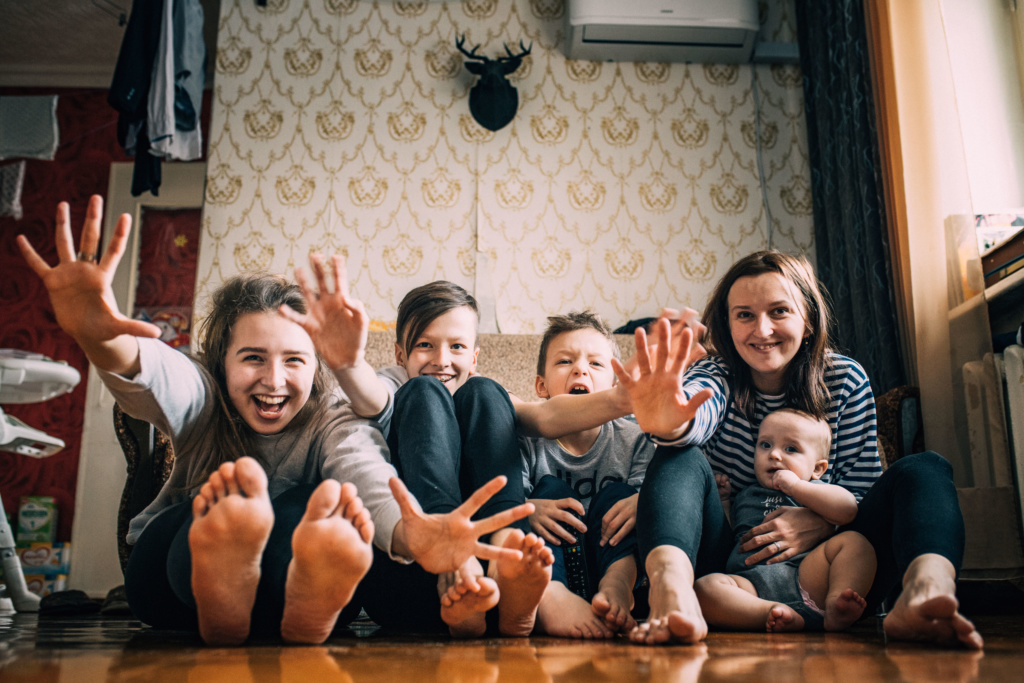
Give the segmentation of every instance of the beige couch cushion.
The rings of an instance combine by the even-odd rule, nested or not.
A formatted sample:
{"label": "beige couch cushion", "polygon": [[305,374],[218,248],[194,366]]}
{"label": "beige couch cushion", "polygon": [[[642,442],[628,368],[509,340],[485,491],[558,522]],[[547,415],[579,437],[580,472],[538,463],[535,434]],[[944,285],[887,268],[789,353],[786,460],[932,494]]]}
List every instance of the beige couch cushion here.
{"label": "beige couch cushion", "polygon": [[[512,393],[524,400],[537,400],[534,388],[537,361],[542,335],[536,334],[480,334],[480,348],[478,370],[481,375],[494,379]],[[394,331],[370,331],[368,340],[366,355],[367,360],[375,369],[395,364]],[[631,357],[635,349],[633,335],[615,335],[624,360]]]}

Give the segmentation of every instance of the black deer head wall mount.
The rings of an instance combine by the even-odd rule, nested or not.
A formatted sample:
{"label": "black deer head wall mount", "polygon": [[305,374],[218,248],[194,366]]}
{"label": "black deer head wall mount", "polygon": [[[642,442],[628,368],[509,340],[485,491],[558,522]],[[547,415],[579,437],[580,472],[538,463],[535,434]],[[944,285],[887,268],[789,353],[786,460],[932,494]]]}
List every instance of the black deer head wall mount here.
{"label": "black deer head wall mount", "polygon": [[512,86],[507,77],[518,69],[524,57],[531,53],[532,43],[527,49],[520,40],[519,46],[522,51],[514,55],[506,43],[505,48],[507,55],[493,59],[475,53],[481,45],[474,46],[470,52],[465,49],[465,33],[456,39],[456,46],[470,61],[465,61],[465,68],[480,78],[470,91],[469,102],[470,111],[474,119],[482,126],[492,131],[498,131],[509,123],[514,117],[518,107],[518,96],[516,88]]}

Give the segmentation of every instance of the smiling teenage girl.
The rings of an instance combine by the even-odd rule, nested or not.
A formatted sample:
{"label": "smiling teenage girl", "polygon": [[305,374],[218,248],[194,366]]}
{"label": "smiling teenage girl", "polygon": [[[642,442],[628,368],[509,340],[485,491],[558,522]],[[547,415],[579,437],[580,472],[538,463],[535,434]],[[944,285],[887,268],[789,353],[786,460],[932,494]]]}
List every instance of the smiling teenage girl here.
{"label": "smiling teenage girl", "polygon": [[214,294],[211,312],[204,322],[199,357],[194,360],[157,341],[157,327],[125,318],[117,309],[110,283],[126,243],[131,217],[121,215],[106,254],[96,263],[102,211],[102,199],[95,195],[90,202],[77,257],[72,246],[68,204],[58,206],[56,240],[60,263],[51,268],[22,236],[17,239],[22,254],[47,287],[58,324],[75,338],[126,412],[150,422],[171,438],[176,457],[171,476],[151,505],[132,521],[128,538],[134,546],[126,573],[126,591],[131,608],[141,620],[155,626],[197,629],[208,644],[238,644],[252,631],[279,634],[289,642],[318,643],[326,639],[335,625],[354,619],[361,605],[351,599],[372,561],[371,541],[395,557],[414,559],[434,571],[451,571],[475,552],[482,557],[519,556],[519,552],[483,547],[476,538],[532,511],[529,505],[477,523],[469,519],[502,482],[492,482],[448,515],[423,515],[384,458],[385,446],[376,428],[333,399],[329,378],[306,331],[278,314],[279,307],[306,310],[299,288],[273,276],[241,276],[230,280]]}
{"label": "smiling teenage girl", "polygon": [[[639,370],[632,375],[616,369],[630,394],[638,423],[661,443],[649,469],[639,500],[637,528],[651,586],[651,619],[633,634],[640,642],[700,641],[708,629],[692,589],[694,578],[722,568],[728,549],[728,526],[724,520],[713,473],[727,474],[734,489],[754,484],[753,455],[758,423],[772,410],[789,406],[826,420],[832,431],[830,483],[845,487],[859,499],[858,519],[846,527],[867,536],[878,557],[878,574],[866,601],[872,611],[902,579],[902,593],[883,623],[889,637],[982,646],[982,638],[956,608],[955,579],[963,551],[963,524],[948,462],[930,452],[902,458],[882,474],[876,447],[874,400],[865,372],[855,361],[832,352],[829,342],[830,317],[824,298],[807,260],[771,251],[754,253],[734,264],[715,288],[704,314],[710,356],[687,369],[690,339],[676,346],[668,338],[668,321],[659,321],[657,353],[652,363],[642,330],[637,335]],[[746,564],[781,562],[806,551],[834,533],[835,528],[809,509],[782,507],[748,533],[742,551],[756,550]]]}

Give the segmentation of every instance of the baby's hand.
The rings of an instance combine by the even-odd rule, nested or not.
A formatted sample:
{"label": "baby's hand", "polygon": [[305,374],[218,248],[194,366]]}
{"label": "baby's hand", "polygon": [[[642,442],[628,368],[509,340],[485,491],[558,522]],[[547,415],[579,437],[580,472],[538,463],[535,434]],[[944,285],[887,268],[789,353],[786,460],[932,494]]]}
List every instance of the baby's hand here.
{"label": "baby's hand", "polygon": [[801,479],[793,472],[789,470],[779,470],[773,473],[771,483],[773,489],[786,492],[796,483]]}
{"label": "baby's hand", "polygon": [[720,499],[724,504],[730,501],[732,491],[731,487],[731,483],[727,475],[723,474],[715,474],[715,479]]}
{"label": "baby's hand", "polygon": [[573,510],[582,516],[585,512],[581,502],[573,498],[555,500],[547,499],[528,499],[534,504],[535,510],[528,518],[532,530],[553,546],[560,546],[563,540],[570,544],[575,542],[573,535],[562,526],[562,522],[577,529],[582,533],[586,533],[587,527],[581,520],[568,511]]}

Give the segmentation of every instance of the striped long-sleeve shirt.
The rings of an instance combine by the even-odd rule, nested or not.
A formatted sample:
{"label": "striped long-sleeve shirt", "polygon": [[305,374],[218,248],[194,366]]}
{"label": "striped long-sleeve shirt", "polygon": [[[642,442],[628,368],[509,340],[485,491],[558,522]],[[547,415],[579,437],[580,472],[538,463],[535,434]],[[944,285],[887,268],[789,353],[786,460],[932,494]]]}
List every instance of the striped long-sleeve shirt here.
{"label": "striped long-sleeve shirt", "polygon": [[[734,493],[755,483],[754,460],[757,433],[761,421],[768,413],[786,406],[784,397],[756,393],[755,423],[751,423],[732,401],[731,373],[721,357],[712,356],[695,363],[683,377],[683,389],[689,397],[706,388],[712,389],[714,395],[700,407],[687,433],[677,441],[668,442],[655,439],[658,443],[677,446],[701,445],[715,473],[727,474]],[[842,486],[851,491],[859,501],[883,471],[877,451],[875,403],[866,373],[856,361],[834,353],[831,358],[832,366],[824,377],[831,396],[827,412],[832,438],[829,468],[821,481]]]}

